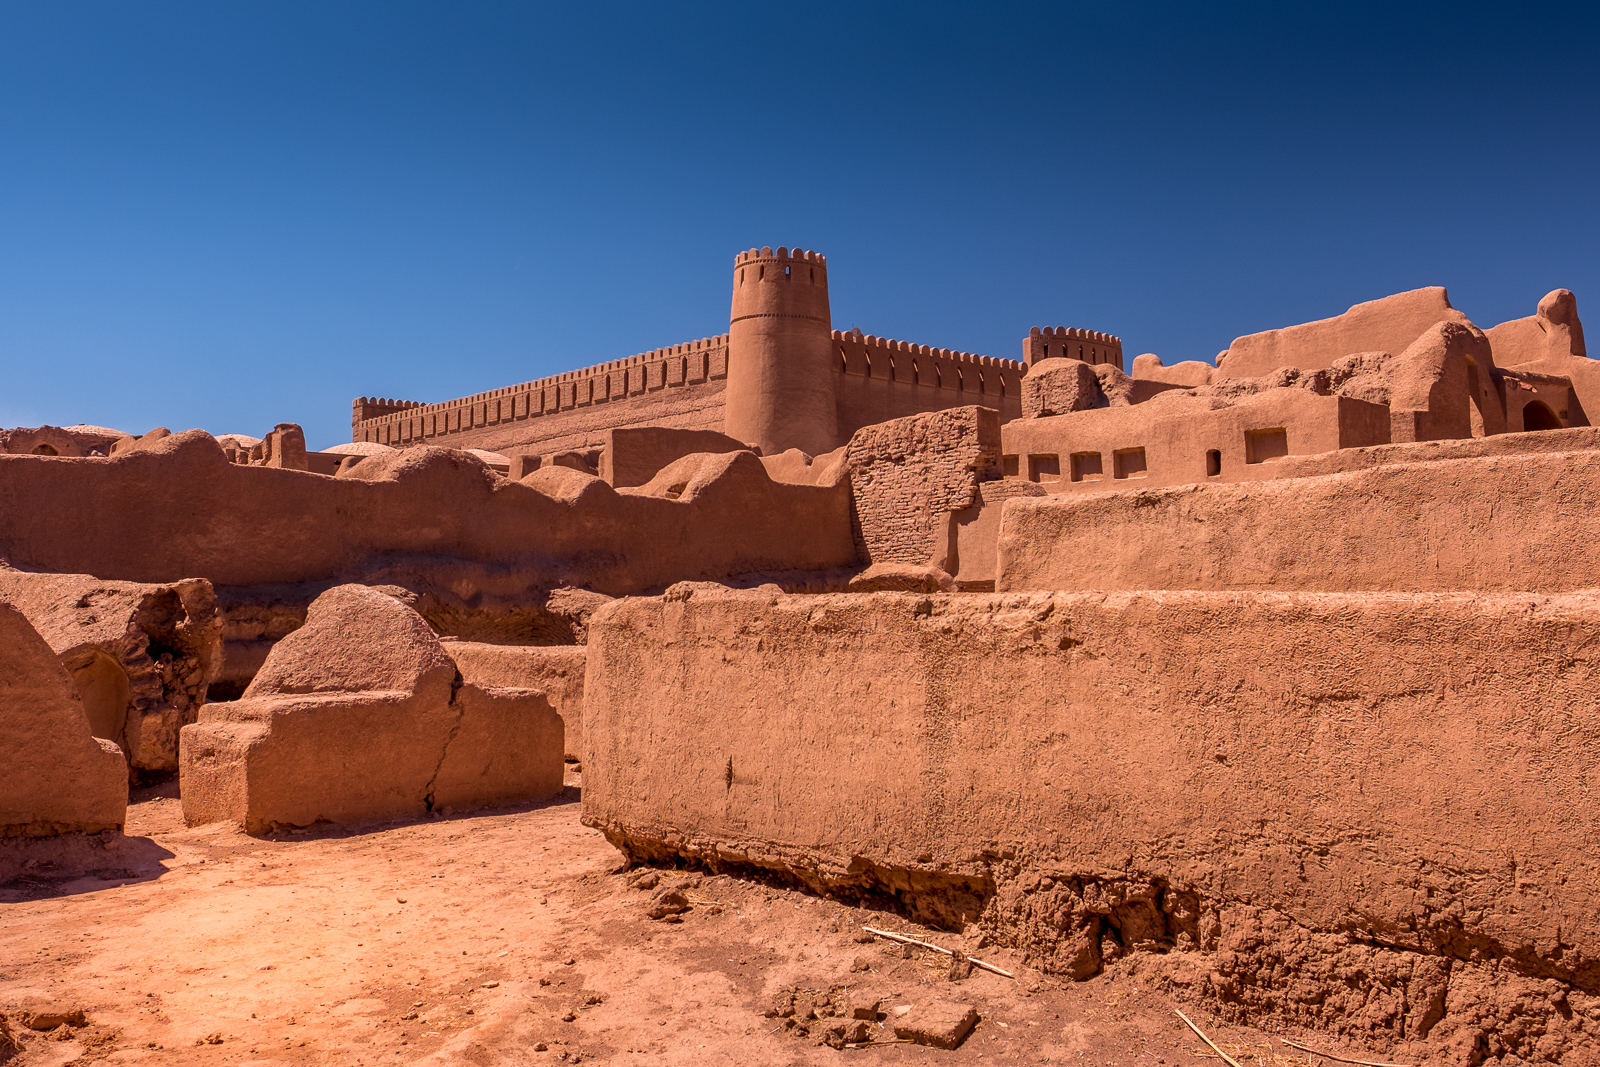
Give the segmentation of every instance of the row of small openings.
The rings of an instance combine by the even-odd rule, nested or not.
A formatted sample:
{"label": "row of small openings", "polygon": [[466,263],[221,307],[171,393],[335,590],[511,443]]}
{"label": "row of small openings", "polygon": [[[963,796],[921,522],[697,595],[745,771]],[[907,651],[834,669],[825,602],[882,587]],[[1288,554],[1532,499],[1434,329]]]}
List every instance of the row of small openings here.
{"label": "row of small openings", "polygon": [[[1114,479],[1135,479],[1148,477],[1148,467],[1145,449],[1140,447],[1112,451],[1111,473]],[[1071,482],[1090,482],[1104,480],[1106,468],[1102,452],[1075,452],[1068,456],[1068,474]],[[1061,480],[1062,468],[1059,454],[1028,454],[1026,476],[1032,482],[1057,482]],[[1004,455],[1002,459],[1004,474],[1009,477],[1022,477],[1021,455]]]}
{"label": "row of small openings", "polygon": [[[1286,431],[1283,427],[1247,432],[1246,437],[1246,464],[1256,464],[1275,461],[1289,455]],[[1103,480],[1105,475],[1104,457],[1100,451],[1073,453],[1069,455],[1068,474],[1071,482],[1089,482]],[[1149,476],[1145,450],[1141,447],[1112,451],[1112,476],[1116,479],[1140,478]],[[1031,482],[1054,482],[1060,480],[1062,472],[1059,454],[1028,454],[1026,475]],[[1222,474],[1222,451],[1212,448],[1205,453],[1207,478]],[[1019,455],[1003,456],[1004,474],[1010,477],[1022,477]]]}
{"label": "row of small openings", "polygon": [[[918,362],[914,358],[911,363],[911,385],[922,385]],[[935,388],[944,388],[941,368],[936,364],[933,369],[933,380],[931,384]],[[977,392],[981,394],[986,393],[986,383],[981,371],[975,371]],[[964,376],[958,368],[956,372],[954,388],[958,391],[965,391],[966,384]],[[841,373],[848,373],[849,367],[846,351],[842,346],[839,350]],[[888,379],[896,380],[896,365],[891,355],[888,360]],[[865,377],[873,378],[871,358],[869,354],[865,358]],[[999,376],[999,397],[1006,397],[1006,383],[1004,377]]]}
{"label": "row of small openings", "polygon": [[[783,269],[784,280],[792,280],[791,266],[785,265]],[[809,280],[812,285],[816,285],[815,266],[809,269]],[[764,280],[765,265],[759,265],[757,281]],[[746,268],[740,268],[738,276],[738,284],[743,285]]]}
{"label": "row of small openings", "polygon": [[[1080,361],[1087,362],[1092,365],[1102,362],[1098,349],[1094,347],[1089,348],[1087,358],[1085,354],[1085,345],[1079,344],[1076,358]],[[1066,358],[1071,358],[1068,353],[1070,346],[1065,344],[1061,344],[1061,357]],[[1044,343],[1043,348],[1045,359],[1050,357],[1052,345]],[[1110,362],[1110,350],[1106,349],[1104,362]]]}

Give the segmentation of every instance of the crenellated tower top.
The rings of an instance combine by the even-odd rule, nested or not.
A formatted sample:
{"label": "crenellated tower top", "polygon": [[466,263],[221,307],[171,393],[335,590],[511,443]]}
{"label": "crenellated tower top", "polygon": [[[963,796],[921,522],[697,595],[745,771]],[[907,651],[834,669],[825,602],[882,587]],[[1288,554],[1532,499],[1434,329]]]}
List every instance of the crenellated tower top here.
{"label": "crenellated tower top", "polygon": [[1062,327],[1033,327],[1023,342],[1023,362],[1030,367],[1046,358],[1073,358],[1092,365],[1111,364],[1124,371],[1121,339],[1117,336],[1085,329]]}

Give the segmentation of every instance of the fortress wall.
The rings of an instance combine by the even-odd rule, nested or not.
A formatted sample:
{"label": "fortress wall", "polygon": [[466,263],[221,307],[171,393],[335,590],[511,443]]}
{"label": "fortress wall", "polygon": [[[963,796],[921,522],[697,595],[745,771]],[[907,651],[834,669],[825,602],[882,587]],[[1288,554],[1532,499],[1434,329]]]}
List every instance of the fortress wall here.
{"label": "fortress wall", "polygon": [[567,583],[616,596],[687,580],[759,571],[824,569],[854,563],[847,488],[773,483],[753,455],[678,500],[615,491],[599,479],[564,470],[548,491],[501,477],[465,453],[426,448],[369,457],[343,478],[231,463],[214,439],[200,431],[189,431],[112,459],[0,456],[0,556],[14,567],[156,583],[200,576],[222,586],[362,579],[385,569],[437,576],[467,562],[524,591]]}
{"label": "fortress wall", "polygon": [[1063,327],[1033,327],[1023,342],[1024,363],[1028,368],[1047,358],[1069,358],[1091,365],[1109,364],[1125,371],[1121,339],[1113,335],[1084,329]]}
{"label": "fortress wall", "polygon": [[514,454],[543,454],[596,446],[606,429],[645,424],[687,429],[722,430],[723,394],[727,375],[728,339],[726,334],[437,404],[358,399],[353,406],[352,439],[402,447],[426,442],[449,448],[478,448]]}
{"label": "fortress wall", "polygon": [[763,596],[694,594],[686,599],[627,599],[601,609],[591,623],[585,695],[584,819],[631,856],[772,869],[825,891],[892,894],[918,918],[955,928],[979,918],[993,939],[1022,949],[1035,967],[1079,979],[1096,973],[1109,958],[1133,951],[1142,970],[1235,1022],[1268,1016],[1384,1042],[1427,1036],[1433,1047],[1471,1047],[1479,1028],[1539,1063],[1592,1041],[1600,989],[1600,833],[1590,793],[1600,771],[1600,723],[1589,711],[1599,679],[1591,652],[1600,621],[1600,598],[1415,594],[1147,593]]}
{"label": "fortress wall", "polygon": [[999,410],[1002,421],[1020,417],[1021,378],[1027,369],[1020,362],[885,339],[857,333],[832,332],[838,359],[836,386],[838,430],[841,444],[862,427],[926,412],[977,404]]}
{"label": "fortress wall", "polygon": [[1259,589],[1339,591],[1376,590],[1461,590],[1553,592],[1600,587],[1600,558],[1589,548],[1600,536],[1600,514],[1593,505],[1600,490],[1600,452],[1490,454],[1479,457],[1381,465],[1316,476],[1227,485],[1208,484],[1010,500],[1003,505],[996,590]]}

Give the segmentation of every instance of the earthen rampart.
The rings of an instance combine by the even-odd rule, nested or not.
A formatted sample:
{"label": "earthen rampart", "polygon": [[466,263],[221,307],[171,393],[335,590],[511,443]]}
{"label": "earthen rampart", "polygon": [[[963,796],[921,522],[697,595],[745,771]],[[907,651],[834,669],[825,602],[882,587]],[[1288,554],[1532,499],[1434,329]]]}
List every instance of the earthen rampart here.
{"label": "earthen rampart", "polygon": [[511,449],[536,455],[594,445],[606,429],[645,424],[720,431],[722,422],[721,392],[727,375],[728,335],[723,334],[436,404],[358,399],[353,403],[352,439],[399,447],[422,443],[460,448]]}
{"label": "earthen rampart", "polygon": [[1021,381],[1027,366],[1016,361],[866,335],[856,331],[832,331],[837,358],[837,404],[839,432],[846,437],[867,425],[946,408],[977,405],[996,409],[1003,421],[1020,416]]}

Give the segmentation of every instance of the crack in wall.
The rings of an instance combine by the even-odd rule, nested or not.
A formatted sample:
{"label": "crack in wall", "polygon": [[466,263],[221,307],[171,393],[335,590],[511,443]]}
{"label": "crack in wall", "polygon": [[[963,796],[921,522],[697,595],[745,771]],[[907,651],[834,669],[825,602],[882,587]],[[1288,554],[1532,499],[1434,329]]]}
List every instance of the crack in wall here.
{"label": "crack in wall", "polygon": [[425,787],[423,797],[425,808],[429,813],[435,811],[436,792],[437,780],[450,751],[450,746],[460,731],[465,713],[465,704],[458,697],[465,683],[461,673],[458,669],[451,683],[450,697],[448,706],[455,709],[456,717],[443,743],[437,763]]}

